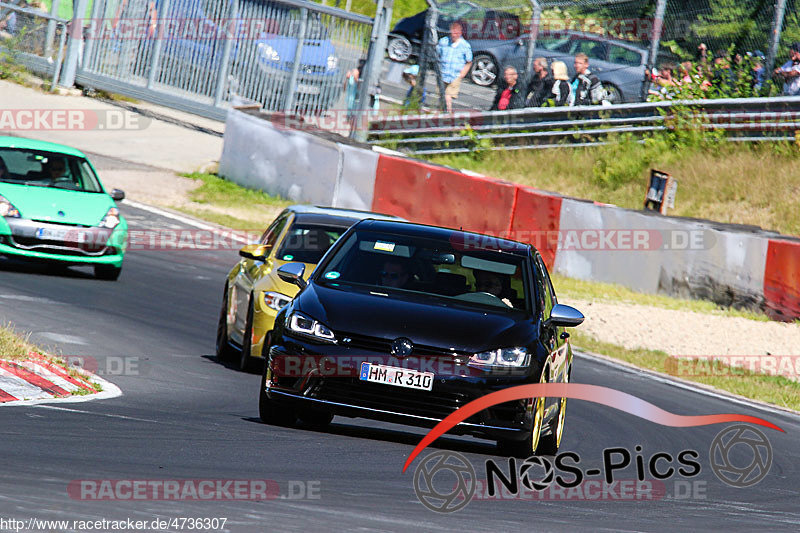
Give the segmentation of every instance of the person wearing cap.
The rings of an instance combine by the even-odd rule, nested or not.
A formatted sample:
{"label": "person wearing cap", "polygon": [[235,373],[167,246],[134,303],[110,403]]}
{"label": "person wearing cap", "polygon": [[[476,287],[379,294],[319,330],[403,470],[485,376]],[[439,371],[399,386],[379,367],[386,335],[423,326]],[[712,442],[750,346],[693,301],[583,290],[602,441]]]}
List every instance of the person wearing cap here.
{"label": "person wearing cap", "polygon": [[750,59],[753,72],[753,89],[758,92],[763,85],[765,76],[765,66],[764,68],[765,55],[759,50],[752,52],[747,52],[747,55]]}
{"label": "person wearing cap", "polygon": [[567,68],[566,64],[561,61],[556,61],[552,63],[552,70],[554,81],[550,97],[556,106],[564,106],[569,105],[572,89],[569,80]]}
{"label": "person wearing cap", "polygon": [[[411,104],[413,92],[416,86],[419,75],[420,69],[419,65],[411,65],[403,70],[403,79],[410,85],[404,101],[404,106],[408,108]],[[426,90],[423,85],[422,93],[419,105],[425,105]]]}
{"label": "person wearing cap", "polygon": [[789,96],[796,96],[800,95],[800,42],[796,42],[790,46],[790,60],[773,72],[784,80],[783,91],[784,95]]}

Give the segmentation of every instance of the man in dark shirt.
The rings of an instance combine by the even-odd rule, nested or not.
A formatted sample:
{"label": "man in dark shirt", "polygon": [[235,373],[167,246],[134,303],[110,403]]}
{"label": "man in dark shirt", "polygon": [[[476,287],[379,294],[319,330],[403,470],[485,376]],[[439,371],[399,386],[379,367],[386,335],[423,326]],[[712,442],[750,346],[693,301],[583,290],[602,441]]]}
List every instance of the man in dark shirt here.
{"label": "man in dark shirt", "polygon": [[516,68],[508,65],[504,70],[504,78],[498,85],[497,92],[490,110],[495,111],[500,110],[500,111],[524,108],[528,91],[527,83],[523,80],[519,80],[519,75]]}
{"label": "man in dark shirt", "polygon": [[530,96],[525,107],[539,107],[551,97],[554,80],[548,69],[549,65],[545,57],[539,57],[534,60],[533,69],[533,76],[529,88]]}

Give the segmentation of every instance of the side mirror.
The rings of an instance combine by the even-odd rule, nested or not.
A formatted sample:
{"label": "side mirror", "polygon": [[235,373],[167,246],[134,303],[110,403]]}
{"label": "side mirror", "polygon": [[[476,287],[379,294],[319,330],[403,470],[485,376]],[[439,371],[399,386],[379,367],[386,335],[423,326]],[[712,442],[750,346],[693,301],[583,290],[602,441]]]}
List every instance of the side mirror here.
{"label": "side mirror", "polygon": [[268,253],[269,247],[264,245],[254,244],[244,246],[239,252],[239,254],[242,258],[259,261],[263,261]]}
{"label": "side mirror", "polygon": [[307,282],[303,278],[305,269],[305,265],[301,263],[287,263],[278,268],[277,271],[278,277],[285,282],[295,284],[302,290],[307,286]]}
{"label": "side mirror", "polygon": [[560,304],[556,304],[551,311],[549,322],[552,325],[560,327],[572,327],[580,325],[584,320],[584,315],[576,309],[572,307]]}
{"label": "side mirror", "polygon": [[125,192],[119,189],[114,188],[111,192],[110,195],[114,201],[121,201],[125,199]]}

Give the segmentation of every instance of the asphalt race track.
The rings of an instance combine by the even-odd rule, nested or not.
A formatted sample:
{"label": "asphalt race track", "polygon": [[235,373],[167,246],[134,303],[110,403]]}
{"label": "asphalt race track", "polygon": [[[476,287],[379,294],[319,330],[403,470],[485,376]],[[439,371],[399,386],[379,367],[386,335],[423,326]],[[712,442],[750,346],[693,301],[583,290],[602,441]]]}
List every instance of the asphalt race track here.
{"label": "asphalt race track", "polygon": [[[763,428],[774,449],[771,471],[758,485],[738,489],[722,483],[709,467],[708,450],[713,438],[725,425],[681,429],[661,426],[597,404],[570,400],[562,451],[577,451],[585,468],[601,467],[603,448],[641,446],[645,462],[654,453],[697,449],[703,470],[689,481],[701,490],[692,497],[674,497],[672,479],[665,481],[669,495],[656,501],[473,501],[458,513],[432,513],[419,502],[412,487],[413,467],[402,474],[402,465],[425,431],[382,423],[338,418],[325,430],[275,428],[259,422],[257,404],[258,375],[242,373],[217,362],[213,355],[216,322],[224,274],[237,259],[236,251],[130,251],[118,283],[93,280],[89,270],[75,269],[60,275],[38,268],[0,263],[0,320],[32,333],[32,340],[64,354],[92,356],[102,363],[111,359],[135,363],[120,375],[106,375],[124,391],[121,397],[75,404],[0,407],[0,518],[89,520],[194,517],[227,517],[225,529],[233,532],[346,530],[399,531],[601,531],[800,530],[798,417],[750,407],[689,390],[585,358],[576,358],[573,381],[621,389],[677,414],[743,413],[762,417],[785,429],[785,434]],[[139,480],[192,479],[275,480],[285,497],[292,482],[309,482],[315,498],[280,498],[267,501],[85,501],[67,494],[69,482],[82,479]],[[436,447],[464,453],[484,478],[483,461],[492,458],[507,466],[506,459],[496,456],[493,442],[454,437],[437,440]],[[182,224],[122,204],[132,228],[176,228]],[[617,479],[636,479],[634,464],[617,473]]]}

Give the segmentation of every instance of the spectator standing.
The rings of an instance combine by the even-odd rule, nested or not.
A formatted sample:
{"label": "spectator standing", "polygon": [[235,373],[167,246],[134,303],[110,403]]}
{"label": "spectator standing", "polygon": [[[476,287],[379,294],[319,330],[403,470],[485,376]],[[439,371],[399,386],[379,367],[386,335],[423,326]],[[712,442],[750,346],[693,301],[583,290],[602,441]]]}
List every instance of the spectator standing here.
{"label": "spectator standing", "polygon": [[752,52],[747,52],[747,55],[750,59],[753,72],[753,89],[757,92],[761,91],[765,78],[765,66],[764,68],[765,55],[759,50]]}
{"label": "spectator standing", "polygon": [[580,53],[575,56],[574,63],[576,74],[575,78],[571,81],[572,97],[570,104],[577,106],[598,104],[602,102],[604,95],[604,90],[598,77],[591,72],[589,68],[589,59],[586,54]]}
{"label": "spectator standing", "polygon": [[453,22],[450,26],[450,35],[439,40],[437,48],[441,71],[442,79],[446,86],[445,97],[447,112],[452,113],[453,100],[458,98],[461,82],[468,73],[472,65],[473,56],[471,46],[463,37],[463,25],[459,22]]}
{"label": "spectator standing", "polygon": [[774,73],[782,78],[784,82],[783,89],[783,94],[787,96],[796,96],[800,95],[800,41],[791,45],[790,52],[790,60],[780,67],[775,69]]}
{"label": "spectator standing", "polygon": [[525,108],[527,91],[527,83],[519,81],[519,74],[515,67],[511,66],[506,66],[504,70],[504,77],[502,82],[498,84],[498,88],[492,105],[489,110],[493,111],[500,110],[500,111]]}
{"label": "spectator standing", "polygon": [[[416,86],[417,86],[420,68],[419,65],[412,65],[403,70],[403,78],[410,86],[407,92],[404,102],[404,106],[409,107],[412,102],[413,93]],[[419,104],[420,106],[424,105],[426,96],[426,90],[423,85]]]}
{"label": "spectator standing", "polygon": [[569,82],[567,67],[565,63],[560,61],[556,61],[552,63],[552,70],[554,81],[551,91],[550,97],[556,106],[568,106],[571,99],[571,86]]}
{"label": "spectator standing", "polygon": [[533,67],[533,76],[530,81],[529,88],[530,97],[526,104],[527,107],[539,107],[551,96],[554,80],[548,69],[548,61],[543,57],[539,57],[534,60]]}

